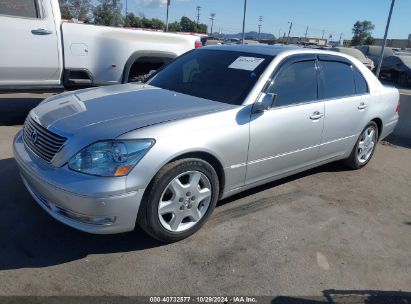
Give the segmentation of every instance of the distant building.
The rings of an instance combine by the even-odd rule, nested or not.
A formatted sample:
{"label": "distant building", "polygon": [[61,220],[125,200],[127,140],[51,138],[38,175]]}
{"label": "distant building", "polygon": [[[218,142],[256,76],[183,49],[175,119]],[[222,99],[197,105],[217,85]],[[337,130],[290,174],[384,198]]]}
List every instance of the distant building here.
{"label": "distant building", "polygon": [[[296,44],[307,45],[326,46],[327,44],[327,39],[318,38],[302,37],[289,37],[288,40],[288,44]],[[277,43],[287,43],[287,37],[282,37],[277,40]]]}
{"label": "distant building", "polygon": [[[408,37],[408,39],[387,39],[386,46],[395,48],[399,48],[403,49],[407,48],[411,48],[411,33]],[[373,42],[373,45],[379,45],[381,46],[383,42],[383,39],[377,38],[375,38]]]}

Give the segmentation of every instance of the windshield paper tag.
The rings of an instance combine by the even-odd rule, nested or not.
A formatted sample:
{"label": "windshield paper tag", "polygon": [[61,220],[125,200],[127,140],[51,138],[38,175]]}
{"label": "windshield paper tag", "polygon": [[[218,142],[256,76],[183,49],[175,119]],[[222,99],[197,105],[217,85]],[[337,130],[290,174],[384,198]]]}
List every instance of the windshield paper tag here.
{"label": "windshield paper tag", "polygon": [[264,60],[264,58],[248,57],[241,57],[243,56],[239,57],[227,68],[246,70],[249,71],[254,71],[257,66],[261,64]]}

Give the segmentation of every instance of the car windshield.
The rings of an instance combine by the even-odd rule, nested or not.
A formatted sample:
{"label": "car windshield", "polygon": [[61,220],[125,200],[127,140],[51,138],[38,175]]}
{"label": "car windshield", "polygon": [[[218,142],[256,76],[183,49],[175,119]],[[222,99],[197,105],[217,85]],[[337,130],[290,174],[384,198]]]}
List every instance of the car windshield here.
{"label": "car windshield", "polygon": [[147,83],[153,86],[185,94],[215,101],[237,105],[241,105],[263,72],[274,57],[273,56],[244,52],[200,49],[192,51],[178,58],[166,66],[150,79]]}

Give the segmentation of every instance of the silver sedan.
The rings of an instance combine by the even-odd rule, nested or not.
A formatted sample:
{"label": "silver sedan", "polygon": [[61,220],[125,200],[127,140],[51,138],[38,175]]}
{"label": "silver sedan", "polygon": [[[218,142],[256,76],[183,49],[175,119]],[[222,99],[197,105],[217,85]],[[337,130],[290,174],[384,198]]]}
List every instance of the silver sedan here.
{"label": "silver sedan", "polygon": [[336,160],[344,160],[347,165],[355,169],[363,167],[370,161],[378,141],[392,132],[398,120],[398,90],[384,87],[364,65],[354,58],[340,53],[269,46],[211,46],[189,52],[153,74],[145,83],[129,84],[67,92],[47,99],[29,113],[23,128],[16,136],[14,142],[14,153],[27,189],[43,209],[56,219],[74,228],[93,233],[117,233],[133,230],[137,222],[147,233],[162,241],[171,242],[185,238],[197,231],[210,216],[218,200],[259,185]]}

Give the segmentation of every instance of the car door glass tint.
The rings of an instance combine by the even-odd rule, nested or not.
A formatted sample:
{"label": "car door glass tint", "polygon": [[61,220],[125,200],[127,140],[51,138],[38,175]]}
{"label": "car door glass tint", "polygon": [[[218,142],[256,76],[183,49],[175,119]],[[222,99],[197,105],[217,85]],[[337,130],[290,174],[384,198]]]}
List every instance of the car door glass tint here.
{"label": "car door glass tint", "polygon": [[321,64],[323,72],[323,79],[324,85],[323,90],[324,98],[328,99],[355,95],[355,88],[354,77],[353,72],[351,66],[345,63],[333,61],[322,61]]}
{"label": "car door glass tint", "polygon": [[287,65],[280,69],[269,88],[267,93],[273,93],[277,95],[273,106],[278,107],[301,103],[313,101],[317,99],[317,81],[316,70],[314,61],[302,61]]}
{"label": "car door glass tint", "polygon": [[2,15],[17,16],[21,17],[38,18],[38,10],[36,0],[0,0],[0,14]]}
{"label": "car door glass tint", "polygon": [[363,76],[359,71],[357,68],[353,67],[354,76],[356,88],[356,93],[359,94],[364,94],[368,93],[368,86],[366,81]]}

